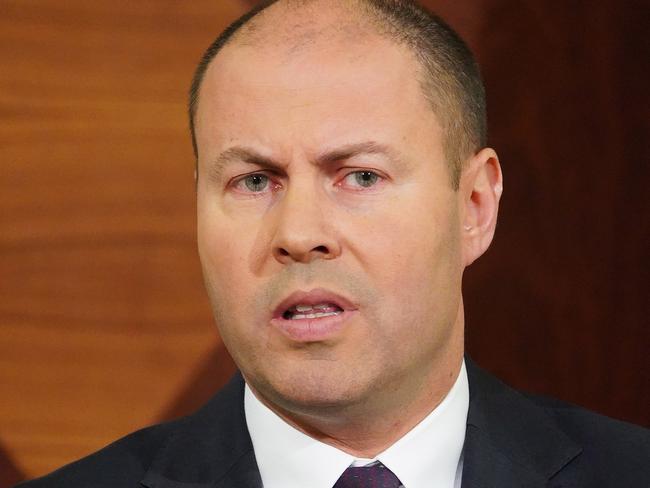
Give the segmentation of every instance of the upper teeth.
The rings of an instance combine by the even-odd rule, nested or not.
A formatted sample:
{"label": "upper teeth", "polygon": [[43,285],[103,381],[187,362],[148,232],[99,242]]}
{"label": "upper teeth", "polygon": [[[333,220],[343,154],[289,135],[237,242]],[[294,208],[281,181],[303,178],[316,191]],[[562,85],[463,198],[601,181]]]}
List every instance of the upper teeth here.
{"label": "upper teeth", "polygon": [[298,312],[305,312],[313,310],[323,310],[328,308],[332,306],[332,304],[326,303],[320,303],[322,304],[310,305],[296,305],[294,309]]}
{"label": "upper teeth", "polygon": [[312,305],[308,304],[300,304],[293,306],[286,311],[282,316],[286,319],[309,319],[341,314],[344,311],[338,305],[326,302],[324,303],[316,304]]}

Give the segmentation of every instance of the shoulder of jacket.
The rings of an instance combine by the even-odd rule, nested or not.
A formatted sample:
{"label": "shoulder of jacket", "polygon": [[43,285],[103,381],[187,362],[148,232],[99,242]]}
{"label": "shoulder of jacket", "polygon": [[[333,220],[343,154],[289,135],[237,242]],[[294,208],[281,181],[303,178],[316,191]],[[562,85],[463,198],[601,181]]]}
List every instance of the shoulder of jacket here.
{"label": "shoulder of jacket", "polygon": [[[565,434],[582,447],[582,454],[576,460],[579,464],[583,464],[587,471],[595,473],[597,479],[611,478],[612,482],[621,482],[629,477],[631,484],[622,486],[650,486],[650,430],[642,426],[615,419],[573,404],[542,396],[526,394],[528,398],[544,410]],[[636,485],[637,482],[648,483]]]}
{"label": "shoulder of jacket", "polygon": [[50,488],[71,487],[96,488],[137,487],[140,480],[148,468],[157,452],[169,437],[171,433],[183,423],[186,418],[176,420],[143,428],[117,440],[97,451],[83,458],[62,467],[45,476],[18,484],[15,488]]}

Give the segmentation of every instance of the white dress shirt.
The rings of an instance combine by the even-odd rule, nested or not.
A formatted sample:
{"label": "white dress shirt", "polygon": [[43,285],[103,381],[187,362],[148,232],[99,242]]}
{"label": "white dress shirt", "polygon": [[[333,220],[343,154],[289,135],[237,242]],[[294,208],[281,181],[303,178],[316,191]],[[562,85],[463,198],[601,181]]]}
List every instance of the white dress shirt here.
{"label": "white dress shirt", "polygon": [[410,431],[374,459],[359,459],[334,447],[312,438],[291,426],[256,398],[246,384],[244,403],[246,420],[264,488],[331,488],[349,465],[361,466],[380,461],[400,479],[404,488],[461,488],[462,456],[469,402],[469,388],[464,360],[458,377],[445,398],[434,410]]}

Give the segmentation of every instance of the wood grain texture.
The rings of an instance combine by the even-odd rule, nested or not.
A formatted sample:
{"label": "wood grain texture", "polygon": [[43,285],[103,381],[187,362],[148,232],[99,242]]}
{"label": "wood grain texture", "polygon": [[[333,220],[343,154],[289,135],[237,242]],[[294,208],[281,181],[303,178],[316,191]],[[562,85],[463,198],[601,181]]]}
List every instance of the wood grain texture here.
{"label": "wood grain texture", "polygon": [[[220,345],[202,285],[195,243],[193,162],[186,121],[186,92],[194,65],[213,37],[245,9],[236,1],[160,2],[17,1],[0,3],[0,152],[1,163],[0,200],[0,437],[11,463],[29,477],[39,475],[89,453],[120,436],[161,419],[191,383],[206,354]],[[17,475],[6,468],[4,482]],[[215,387],[225,380],[225,374],[215,377]],[[233,371],[226,358],[224,373]],[[173,414],[188,413],[180,407]]]}

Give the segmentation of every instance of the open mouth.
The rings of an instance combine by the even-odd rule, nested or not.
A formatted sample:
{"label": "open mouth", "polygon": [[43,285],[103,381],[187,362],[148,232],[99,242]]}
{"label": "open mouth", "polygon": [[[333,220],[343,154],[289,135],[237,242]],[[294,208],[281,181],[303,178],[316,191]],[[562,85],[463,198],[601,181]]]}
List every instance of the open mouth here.
{"label": "open mouth", "polygon": [[282,318],[286,320],[314,319],[319,318],[339,315],[343,313],[343,309],[334,303],[320,303],[315,305],[303,304],[299,304],[291,307],[282,314]]}
{"label": "open mouth", "polygon": [[308,291],[295,291],[277,304],[272,313],[270,324],[275,327],[286,337],[294,343],[310,343],[327,341],[339,336],[340,332],[345,329],[357,312],[357,307],[352,301],[341,295],[322,288],[318,288]]}
{"label": "open mouth", "polygon": [[357,307],[348,299],[343,296],[322,288],[317,288],[310,291],[296,291],[288,296],[276,305],[271,317],[282,320],[311,320],[342,315],[349,311],[354,311]]}

